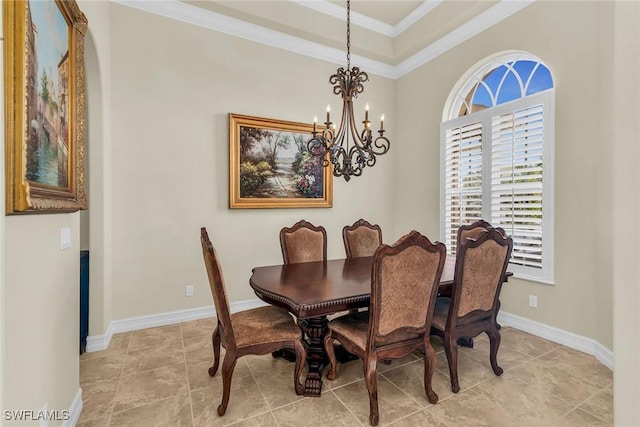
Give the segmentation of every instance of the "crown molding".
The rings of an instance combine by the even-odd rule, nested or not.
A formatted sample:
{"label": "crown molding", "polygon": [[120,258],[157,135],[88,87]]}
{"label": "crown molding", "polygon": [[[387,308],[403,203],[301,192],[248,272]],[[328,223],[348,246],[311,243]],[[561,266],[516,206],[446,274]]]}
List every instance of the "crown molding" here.
{"label": "crown molding", "polygon": [[[339,6],[326,0],[316,0],[312,1],[304,0],[290,0],[297,4],[346,22],[346,16],[347,12],[345,7]],[[351,24],[364,28],[368,30],[392,37],[394,32],[395,27],[389,24],[359,13],[351,11],[350,16]]]}
{"label": "crown molding", "polygon": [[[397,36],[406,30],[434,9],[443,0],[426,0],[410,13],[397,24],[393,25],[384,22],[356,12],[351,11],[351,23],[371,31],[379,33],[392,38]],[[337,5],[326,0],[290,0],[300,5],[324,14],[341,20],[346,22],[346,8]]]}
{"label": "crown molding", "polygon": [[[270,29],[175,0],[155,1],[131,0],[110,0],[115,3],[208,29],[339,65],[344,65],[344,51]],[[390,64],[357,55],[352,55],[352,63],[372,74],[393,79],[399,78],[481,32],[519,11],[536,0],[520,0],[516,1],[504,0],[439,39],[397,65]],[[408,27],[420,17],[429,12],[441,0],[428,0],[416,9],[395,27]],[[336,6],[325,1],[320,3]],[[380,22],[369,17],[365,18]]]}
{"label": "crown molding", "polygon": [[392,37],[396,37],[409,28],[433,10],[437,6],[444,0],[425,0],[425,1],[397,24],[393,28],[393,32],[389,35]]}
{"label": "crown molding", "polygon": [[534,2],[536,0],[530,0],[512,1],[504,0],[473,18],[463,25],[454,30],[427,46],[415,54],[403,61],[395,67],[395,78],[401,77],[465,41],[516,13]]}

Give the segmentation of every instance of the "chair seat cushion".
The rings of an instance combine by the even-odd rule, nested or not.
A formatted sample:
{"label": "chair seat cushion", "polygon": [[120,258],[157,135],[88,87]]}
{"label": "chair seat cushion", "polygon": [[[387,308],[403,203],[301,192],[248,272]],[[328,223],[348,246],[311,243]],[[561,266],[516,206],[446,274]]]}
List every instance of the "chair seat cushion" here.
{"label": "chair seat cushion", "polygon": [[356,312],[335,318],[329,322],[329,329],[343,336],[357,347],[363,350],[366,348],[366,343],[369,324],[369,311],[363,311],[361,312]]}
{"label": "chair seat cushion", "polygon": [[230,314],[231,321],[238,347],[281,341],[302,339],[302,333],[299,327],[295,323],[293,318],[286,310],[272,306],[266,306]]}
{"label": "chair seat cushion", "polygon": [[[362,311],[348,314],[337,318],[329,322],[329,329],[339,334],[347,340],[363,351],[366,349],[369,330],[369,311]],[[386,345],[398,342],[410,340],[418,337],[420,335],[413,333],[397,333],[389,339],[385,338],[384,343]]]}
{"label": "chair seat cushion", "polygon": [[446,297],[437,297],[431,326],[439,330],[444,331],[445,329],[451,301],[451,299]]}

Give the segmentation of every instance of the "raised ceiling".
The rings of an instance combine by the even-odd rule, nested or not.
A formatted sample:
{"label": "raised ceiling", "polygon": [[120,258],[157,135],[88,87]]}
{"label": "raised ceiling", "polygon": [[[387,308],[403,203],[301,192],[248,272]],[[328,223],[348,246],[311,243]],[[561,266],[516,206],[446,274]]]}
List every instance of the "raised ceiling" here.
{"label": "raised ceiling", "polygon": [[[352,63],[382,76],[397,78],[530,4],[533,0],[483,0],[477,1],[447,0],[353,0],[351,4],[351,39]],[[158,1],[112,0],[119,3],[237,36],[340,64],[346,63],[346,1],[332,0],[168,0]]]}

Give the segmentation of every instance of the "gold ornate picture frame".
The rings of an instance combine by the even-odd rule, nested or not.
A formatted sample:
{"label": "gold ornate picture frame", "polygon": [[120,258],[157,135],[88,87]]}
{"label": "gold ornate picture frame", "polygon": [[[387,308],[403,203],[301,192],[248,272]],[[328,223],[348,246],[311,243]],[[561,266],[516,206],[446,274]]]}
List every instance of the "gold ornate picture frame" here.
{"label": "gold ornate picture frame", "polygon": [[6,214],[70,212],[86,209],[85,178],[86,101],[85,94],[84,39],[87,28],[87,19],[74,0],[50,1],[3,1],[5,103]]}
{"label": "gold ornate picture frame", "polygon": [[323,167],[321,158],[310,155],[307,149],[307,142],[311,137],[313,125],[230,113],[229,118],[229,208],[288,208],[331,207],[333,198],[333,178],[331,166]]}

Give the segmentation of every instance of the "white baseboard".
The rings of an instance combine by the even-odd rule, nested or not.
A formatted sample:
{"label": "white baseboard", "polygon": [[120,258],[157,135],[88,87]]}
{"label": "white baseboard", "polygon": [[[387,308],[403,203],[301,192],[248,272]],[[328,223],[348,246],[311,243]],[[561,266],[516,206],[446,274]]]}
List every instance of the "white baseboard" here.
{"label": "white baseboard", "polygon": [[501,311],[498,316],[498,322],[503,326],[510,326],[528,333],[566,346],[594,356],[604,365],[613,371],[613,352],[595,340],[535,321],[509,313]]}
{"label": "white baseboard", "polygon": [[82,388],[79,388],[73,400],[69,409],[69,413],[70,417],[68,420],[63,421],[62,427],[75,427],[78,421],[83,408],[82,392]]}
{"label": "white baseboard", "polygon": [[[87,352],[93,352],[107,349],[112,338],[113,334],[138,330],[155,327],[168,325],[211,317],[215,317],[215,309],[212,305],[199,308],[175,311],[118,320],[112,321],[109,325],[105,334],[87,337]],[[260,300],[256,299],[235,302],[230,304],[230,309],[232,313],[267,305],[267,304]]]}
{"label": "white baseboard", "polygon": [[[595,340],[516,315],[501,311],[498,316],[499,323],[504,326],[510,326],[515,328],[594,356],[607,367],[613,370],[613,352]],[[104,335],[87,337],[87,352],[93,352],[107,349],[113,334],[173,324],[216,316],[214,306],[207,306],[198,308],[156,314],[112,321]],[[262,300],[256,299],[235,302],[230,304],[230,309],[232,313],[266,305]]]}

